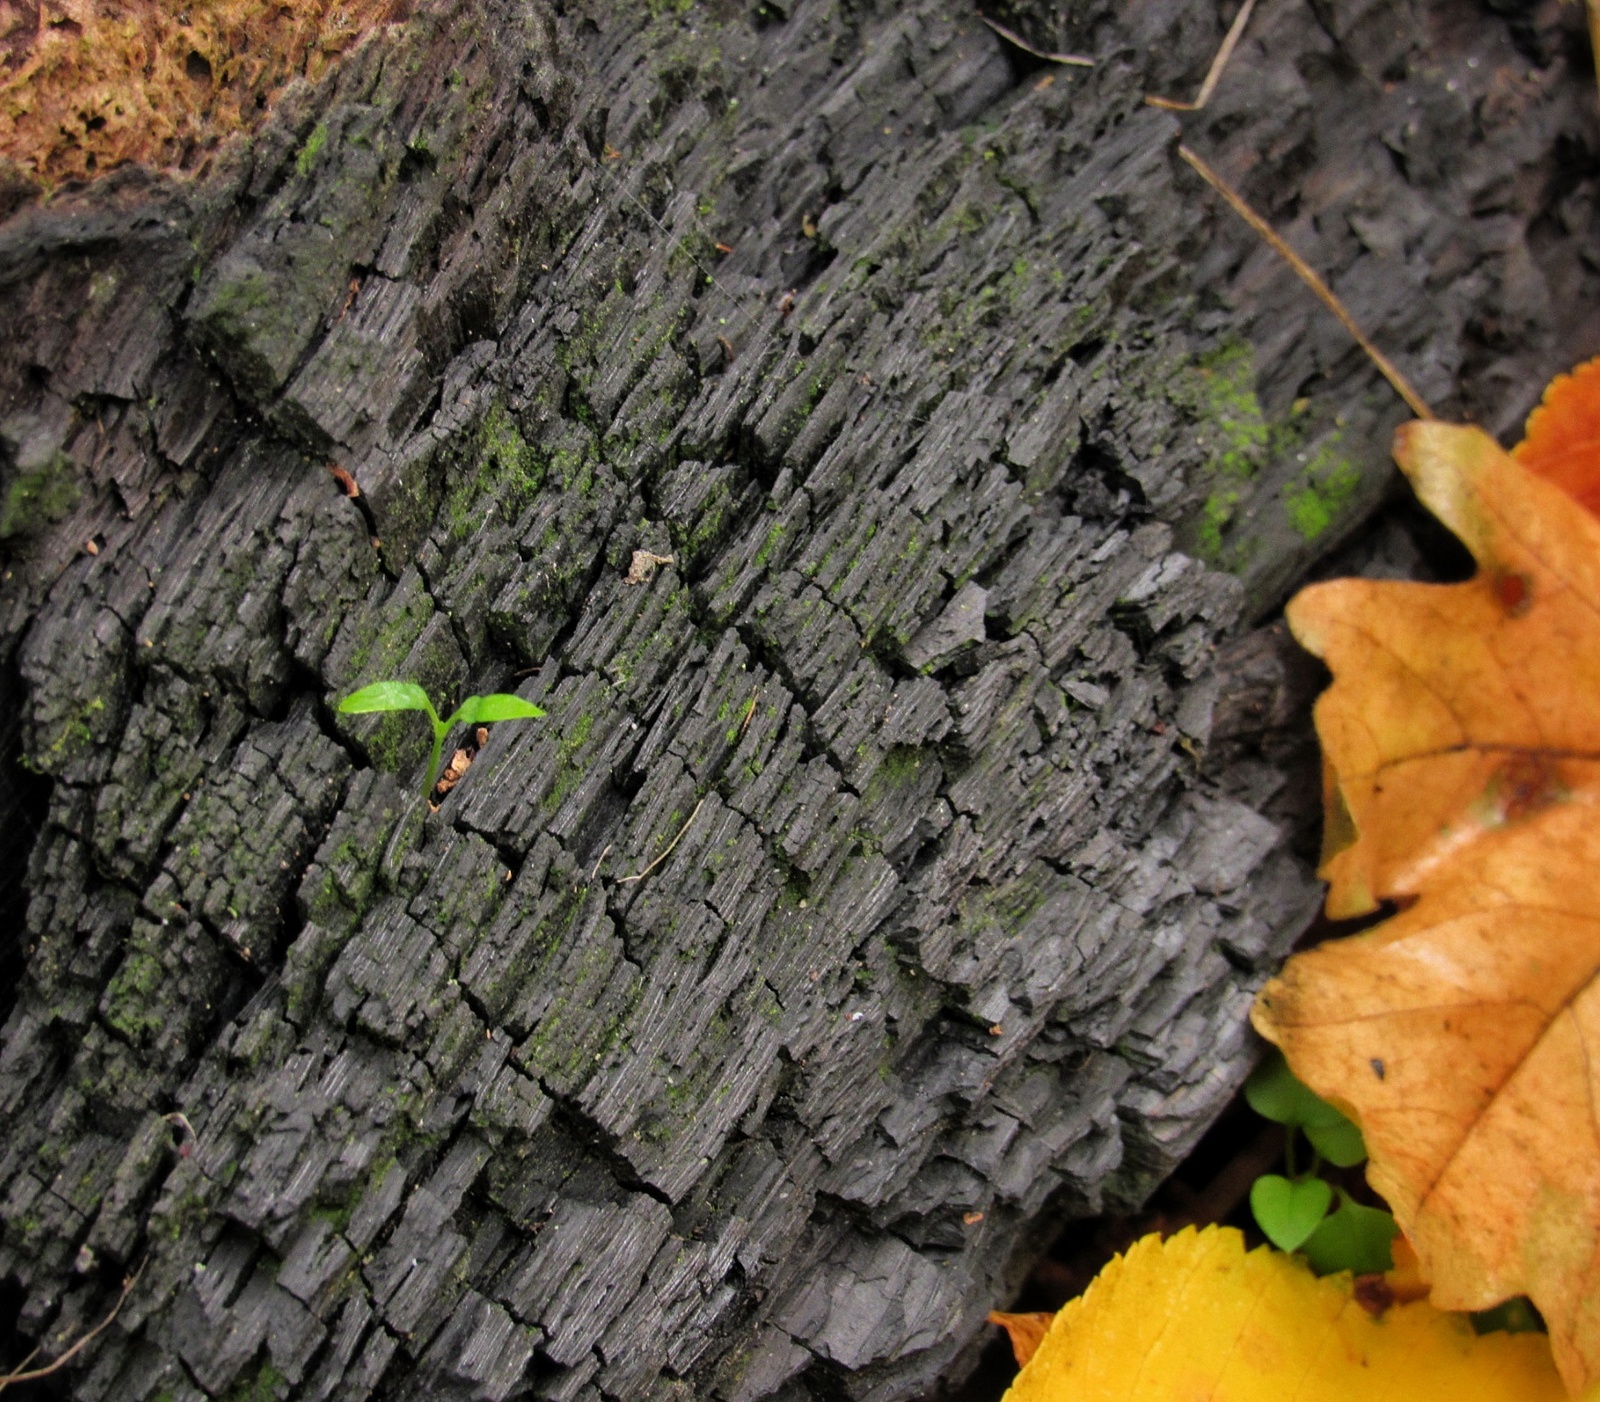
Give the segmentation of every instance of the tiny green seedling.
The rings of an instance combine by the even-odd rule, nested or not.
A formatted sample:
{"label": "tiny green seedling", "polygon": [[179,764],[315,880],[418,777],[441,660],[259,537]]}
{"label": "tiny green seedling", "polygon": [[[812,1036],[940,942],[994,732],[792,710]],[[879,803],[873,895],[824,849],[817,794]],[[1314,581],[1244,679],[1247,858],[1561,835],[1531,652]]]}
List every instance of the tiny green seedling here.
{"label": "tiny green seedling", "polygon": [[[1274,1048],[1245,1085],[1245,1098],[1256,1112],[1286,1127],[1285,1155],[1287,1175],[1265,1174],[1256,1179],[1250,1194],[1252,1212],[1265,1235],[1280,1249],[1301,1252],[1319,1274],[1347,1270],[1360,1274],[1384,1271],[1392,1266],[1391,1243],[1398,1229],[1392,1214],[1356,1202],[1346,1190],[1318,1176],[1324,1161],[1342,1169],[1359,1165],[1367,1156],[1359,1127],[1294,1077],[1281,1053]],[[1305,1172],[1296,1172],[1296,1134],[1303,1133],[1312,1148],[1312,1163]],[[1329,1213],[1337,1196],[1339,1206]]]}
{"label": "tiny green seedling", "polygon": [[426,692],[413,682],[387,681],[365,686],[347,696],[338,704],[340,714],[356,714],[417,711],[425,712],[434,728],[434,743],[423,793],[425,797],[432,791],[437,775],[444,742],[453,727],[459,724],[470,725],[545,716],[545,712],[539,707],[514,695],[500,693],[466,698],[453,714],[441,721]]}
{"label": "tiny green seedling", "polygon": [[[1285,1155],[1287,1175],[1265,1174],[1256,1179],[1250,1193],[1251,1210],[1263,1232],[1280,1250],[1300,1252],[1315,1272],[1324,1275],[1347,1270],[1359,1275],[1388,1271],[1393,1265],[1392,1243],[1399,1229],[1391,1213],[1356,1202],[1345,1189],[1317,1175],[1324,1162],[1343,1169],[1356,1166],[1368,1157],[1359,1127],[1295,1078],[1279,1050],[1273,1048],[1245,1085],[1245,1098],[1257,1113],[1286,1127]],[[1545,1326],[1527,1298],[1515,1297],[1487,1311],[1472,1312],[1470,1319],[1476,1333],[1538,1331]],[[1307,1171],[1296,1173],[1296,1133],[1304,1133],[1314,1153]]]}

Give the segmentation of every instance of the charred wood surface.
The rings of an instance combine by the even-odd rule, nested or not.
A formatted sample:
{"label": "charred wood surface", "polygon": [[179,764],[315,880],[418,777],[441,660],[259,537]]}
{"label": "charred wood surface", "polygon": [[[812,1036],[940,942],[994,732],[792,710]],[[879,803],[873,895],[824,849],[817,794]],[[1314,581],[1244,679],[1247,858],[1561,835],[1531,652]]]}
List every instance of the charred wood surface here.
{"label": "charred wood surface", "polygon": [[[1212,108],[1181,122],[1140,99],[1193,93],[1228,17],[1197,1],[1013,6],[1002,18],[1044,47],[1093,53],[1093,70],[1041,65],[944,0],[592,5],[456,0],[383,33],[190,183],[130,171],[14,209],[0,231],[0,526],[9,994],[0,1065],[0,1283],[19,1339],[53,1357],[107,1313],[128,1270],[145,1267],[117,1320],[57,1380],[83,1402],[214,1398],[905,1399],[930,1385],[1001,1299],[1026,1225],[1139,1201],[1190,1146],[1248,1072],[1247,1003],[1316,904],[1279,730],[1313,688],[1275,636],[1239,636],[1391,489],[1386,436],[1403,411],[1322,311],[1176,159],[1180,129],[1288,233],[1443,413],[1513,426],[1549,374],[1596,347],[1595,118],[1580,6],[1266,0]],[[437,812],[417,796],[428,745],[417,717],[339,717],[340,694],[389,676],[419,681],[439,700],[514,688],[549,718],[499,726]]]}

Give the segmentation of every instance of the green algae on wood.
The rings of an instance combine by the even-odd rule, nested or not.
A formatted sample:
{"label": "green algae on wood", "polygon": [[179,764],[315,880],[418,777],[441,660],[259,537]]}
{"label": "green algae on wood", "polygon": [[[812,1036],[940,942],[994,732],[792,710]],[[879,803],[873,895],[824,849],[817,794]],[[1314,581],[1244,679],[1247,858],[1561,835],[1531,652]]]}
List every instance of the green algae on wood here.
{"label": "green algae on wood", "polygon": [[1169,397],[1195,415],[1194,442],[1206,461],[1201,473],[1208,487],[1197,521],[1191,526],[1194,548],[1208,563],[1228,564],[1226,536],[1249,486],[1266,461],[1271,430],[1257,397],[1254,355],[1250,345],[1229,341],[1182,371],[1169,388]]}
{"label": "green algae on wood", "polygon": [[19,470],[6,487],[0,506],[0,540],[33,534],[65,518],[79,502],[82,494],[82,483],[77,465],[67,453],[58,449],[35,463],[19,462]]}
{"label": "green algae on wood", "polygon": [[1286,493],[1284,507],[1291,525],[1308,542],[1318,539],[1347,512],[1355,499],[1362,484],[1361,472],[1338,450],[1339,434],[1335,434],[1321,444],[1313,457]]}

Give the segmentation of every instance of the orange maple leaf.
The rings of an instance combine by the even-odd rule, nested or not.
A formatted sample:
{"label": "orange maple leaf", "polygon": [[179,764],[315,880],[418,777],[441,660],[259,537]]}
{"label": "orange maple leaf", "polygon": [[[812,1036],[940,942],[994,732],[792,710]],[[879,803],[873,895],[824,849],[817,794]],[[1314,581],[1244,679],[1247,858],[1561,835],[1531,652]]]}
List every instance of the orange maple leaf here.
{"label": "orange maple leaf", "polygon": [[1600,1392],[1600,790],[1600,520],[1577,503],[1600,498],[1600,361],[1554,383],[1514,457],[1477,429],[1427,421],[1401,427],[1394,454],[1424,503],[1466,543],[1480,567],[1471,581],[1449,585],[1342,580],[1303,590],[1287,611],[1296,638],[1329,663],[1335,681],[1315,709],[1326,762],[1328,912],[1346,917],[1395,901],[1402,912],[1368,933],[1299,954],[1263,992],[1253,1015],[1258,1028],[1283,1049],[1297,1075],[1359,1122],[1371,1156],[1369,1175],[1418,1251],[1436,1306],[1473,1310],[1525,1293],[1545,1315],[1557,1364],[1571,1393]]}
{"label": "orange maple leaf", "polygon": [[1592,513],[1600,516],[1600,357],[1554,379],[1545,391],[1541,404],[1529,417],[1524,441],[1513,449],[1513,456],[1522,464],[1566,492]]}

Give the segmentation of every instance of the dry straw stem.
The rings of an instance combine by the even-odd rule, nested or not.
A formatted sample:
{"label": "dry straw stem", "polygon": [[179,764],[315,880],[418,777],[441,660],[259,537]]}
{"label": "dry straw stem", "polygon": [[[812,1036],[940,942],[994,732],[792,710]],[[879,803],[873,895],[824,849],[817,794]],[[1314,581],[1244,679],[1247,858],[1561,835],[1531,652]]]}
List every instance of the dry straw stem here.
{"label": "dry straw stem", "polygon": [[694,809],[670,844],[646,867],[635,875],[622,878],[617,882],[618,885],[634,883],[641,880],[668,858],[692,824],[705,801],[703,796],[696,804]]}
{"label": "dry straw stem", "polygon": [[[1244,0],[1213,60],[1199,93],[1193,103],[1147,95],[1144,101],[1149,105],[1167,110],[1188,112],[1201,110],[1207,105],[1243,33],[1255,4],[1255,0]],[[1600,4],[1600,0],[1590,0],[1591,6]]]}
{"label": "dry straw stem", "polygon": [[[62,1368],[114,1322],[142,1274],[145,1265],[142,1261],[138,1268],[123,1281],[120,1295],[112,1309],[102,1321],[49,1364],[41,1368],[28,1370],[25,1362],[22,1368],[0,1376],[0,1393],[13,1384],[31,1382],[50,1376]],[[36,1353],[29,1355],[29,1362]]]}
{"label": "dry straw stem", "polygon": [[1094,67],[1094,60],[1083,56],[1044,50],[1033,45],[1015,32],[980,12],[977,17],[999,36],[1031,55],[1046,61],[1064,65]]}
{"label": "dry straw stem", "polygon": [[1288,264],[1344,326],[1412,411],[1421,419],[1430,420],[1436,418],[1426,403],[1394,364],[1371,342],[1326,283],[1271,227],[1265,220],[1200,157],[1187,147],[1179,145],[1179,153]]}
{"label": "dry straw stem", "polygon": [[89,178],[126,162],[197,171],[224,137],[255,127],[284,86],[296,78],[314,81],[365,33],[396,15],[396,0],[187,0],[41,0],[34,33],[11,31],[0,54],[0,160],[48,190],[68,180]]}

